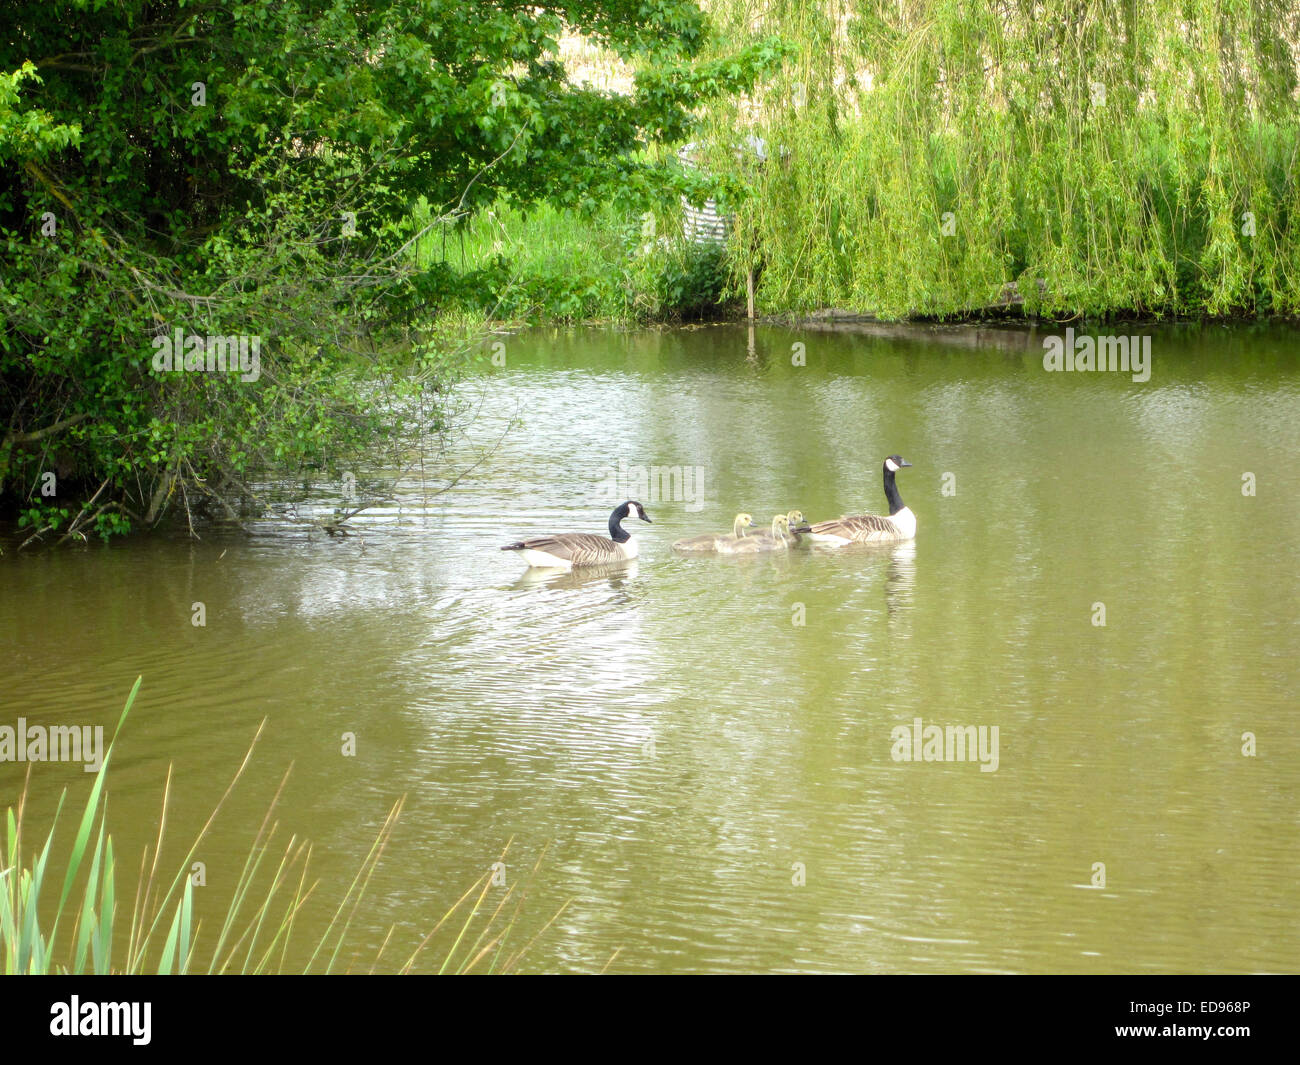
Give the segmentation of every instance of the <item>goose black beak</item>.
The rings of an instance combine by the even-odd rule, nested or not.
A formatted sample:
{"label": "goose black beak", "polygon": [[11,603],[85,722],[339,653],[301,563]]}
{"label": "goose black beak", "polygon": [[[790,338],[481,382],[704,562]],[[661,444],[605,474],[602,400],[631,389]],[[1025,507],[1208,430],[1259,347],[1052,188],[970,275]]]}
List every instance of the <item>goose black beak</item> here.
{"label": "goose black beak", "polygon": [[643,511],[640,516],[641,520],[647,523],[653,523],[649,516]]}
{"label": "goose black beak", "polygon": [[912,467],[913,464],[905,460],[903,460],[900,465],[903,467]]}

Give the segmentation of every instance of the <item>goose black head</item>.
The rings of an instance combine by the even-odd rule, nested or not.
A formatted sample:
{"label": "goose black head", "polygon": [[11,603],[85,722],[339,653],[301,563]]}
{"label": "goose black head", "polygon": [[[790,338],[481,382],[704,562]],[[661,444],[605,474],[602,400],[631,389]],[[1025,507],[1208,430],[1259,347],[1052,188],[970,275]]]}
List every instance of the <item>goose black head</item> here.
{"label": "goose black head", "polygon": [[887,472],[892,473],[896,472],[898,469],[912,466],[912,464],[903,459],[900,455],[895,454],[887,457],[884,461],[884,467]]}
{"label": "goose black head", "polygon": [[621,523],[630,517],[637,517],[648,523],[653,523],[639,502],[630,500],[618,506],[611,514],[608,525],[611,538],[617,543],[624,543],[630,539],[630,533],[623,529]]}
{"label": "goose black head", "polygon": [[630,517],[638,517],[642,520],[648,523],[653,523],[640,502],[629,500],[616,509],[615,514],[619,521],[623,520]]}

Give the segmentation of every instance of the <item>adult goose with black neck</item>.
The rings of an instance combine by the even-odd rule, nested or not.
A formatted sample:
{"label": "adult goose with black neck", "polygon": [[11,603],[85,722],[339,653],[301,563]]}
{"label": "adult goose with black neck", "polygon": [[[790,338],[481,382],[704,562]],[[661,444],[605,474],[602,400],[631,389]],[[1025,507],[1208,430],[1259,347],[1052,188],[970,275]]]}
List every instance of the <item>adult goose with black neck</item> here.
{"label": "adult goose with black neck", "polygon": [[622,521],[635,517],[647,523],[653,523],[639,502],[629,500],[613,510],[608,521],[609,537],[584,533],[575,533],[536,537],[505,545],[502,550],[519,551],[530,567],[567,569],[604,565],[635,559],[638,554],[637,542],[633,536],[622,527]]}
{"label": "adult goose with black neck", "polygon": [[912,540],[916,532],[916,517],[903,503],[895,481],[897,470],[913,465],[896,454],[884,459],[883,470],[884,489],[890,508],[888,516],[868,514],[844,517],[812,524],[806,535],[814,544],[837,547],[857,542],[886,542]]}

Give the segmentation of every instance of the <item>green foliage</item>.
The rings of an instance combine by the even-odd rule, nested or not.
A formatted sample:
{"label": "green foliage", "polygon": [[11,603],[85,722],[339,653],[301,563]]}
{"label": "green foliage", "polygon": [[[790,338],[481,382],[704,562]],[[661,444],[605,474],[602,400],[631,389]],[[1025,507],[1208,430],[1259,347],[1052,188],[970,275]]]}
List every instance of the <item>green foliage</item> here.
{"label": "green foliage", "polygon": [[[778,26],[798,49],[777,79],[744,104],[721,100],[710,109],[711,170],[731,177],[741,221],[731,248],[736,271],[761,263],[760,305],[771,312],[837,306],[890,316],[966,314],[995,304],[1007,282],[1016,282],[1027,311],[1049,315],[1298,313],[1300,299],[1300,106],[1296,97],[1299,13],[1283,0],[1156,0],[1152,3],[1084,5],[1052,0],[1029,6],[954,0],[907,6],[888,0],[754,4],[746,0],[721,0],[710,9],[725,26]],[[767,140],[773,159],[758,171],[727,148],[737,129],[750,124]]]}
{"label": "green foliage", "polygon": [[65,507],[59,507],[47,504],[39,504],[24,509],[19,515],[17,524],[19,528],[46,529],[57,531],[67,520],[69,516],[69,510]]}
{"label": "green foliage", "polygon": [[131,524],[128,518],[119,513],[113,512],[106,512],[96,516],[93,526],[93,532],[103,541],[107,542],[113,537],[128,534],[131,530]]}
{"label": "green foliage", "polygon": [[25,80],[38,85],[41,81],[31,61],[23,62],[13,74],[0,70],[0,161],[21,161],[37,159],[79,143],[81,130],[80,123],[59,124],[55,122],[48,113],[32,109],[24,110],[20,104],[21,83]]}
{"label": "green foliage", "polygon": [[[738,46],[718,39],[691,0],[587,0],[549,5],[441,0],[235,0],[222,4],[24,0],[9,5],[11,31],[1,43],[0,96],[0,487],[0,498],[24,506],[42,472],[57,471],[60,504],[73,504],[66,537],[150,527],[168,515],[237,517],[255,477],[339,465],[364,450],[425,438],[443,425],[444,398],[465,360],[442,344],[441,315],[470,305],[506,266],[488,262],[467,276],[444,262],[422,268],[411,248],[426,236],[412,219],[412,204],[429,204],[422,229],[462,225],[479,209],[505,199],[517,210],[548,203],[590,214],[610,205],[634,214],[672,199],[679,175],[653,147],[692,130],[700,106],[720,94],[743,90],[780,59],[780,47],[762,39]],[[155,344],[179,336],[257,338],[261,363],[254,380],[238,372],[167,372],[154,367]],[[635,64],[634,92],[619,96],[569,80],[556,43],[569,29],[582,31]],[[559,303],[576,317],[608,294],[573,285]]]}

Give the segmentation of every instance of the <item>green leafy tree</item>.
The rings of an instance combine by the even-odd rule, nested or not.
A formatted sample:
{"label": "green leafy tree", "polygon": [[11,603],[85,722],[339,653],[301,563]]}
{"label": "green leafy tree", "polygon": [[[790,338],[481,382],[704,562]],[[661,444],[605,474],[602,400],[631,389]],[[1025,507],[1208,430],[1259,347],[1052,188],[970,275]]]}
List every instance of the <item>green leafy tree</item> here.
{"label": "green leafy tree", "polygon": [[[180,513],[234,516],[253,494],[248,482],[270,470],[329,469],[381,441],[400,442],[441,428],[459,361],[448,351],[439,315],[457,284],[445,264],[417,267],[412,207],[421,197],[434,208],[423,229],[456,224],[485,203],[640,206],[664,198],[680,179],[650,148],[689,135],[699,108],[713,98],[745,90],[782,55],[773,39],[732,45],[717,38],[697,4],[683,0],[593,0],[542,5],[434,0],[247,0],[213,3],[78,0],[9,2],[0,19],[0,497],[40,531],[111,534]],[[565,32],[580,32],[634,64],[635,90],[621,96],[570,82],[557,43]],[[243,338],[245,360],[235,372],[176,372],[157,365],[177,338],[193,358],[192,338]],[[228,349],[204,340],[204,354]]]}

